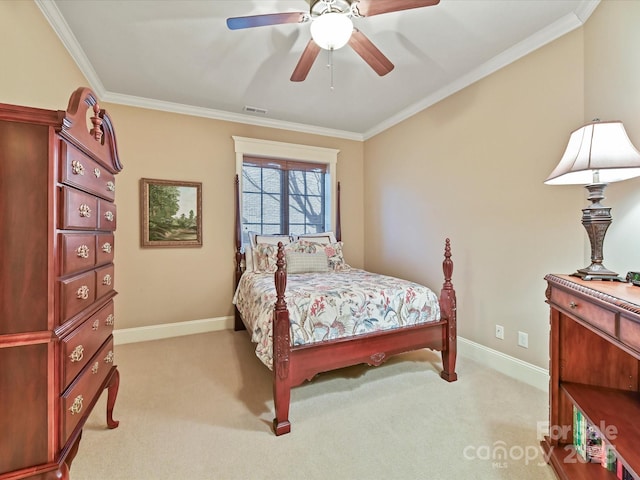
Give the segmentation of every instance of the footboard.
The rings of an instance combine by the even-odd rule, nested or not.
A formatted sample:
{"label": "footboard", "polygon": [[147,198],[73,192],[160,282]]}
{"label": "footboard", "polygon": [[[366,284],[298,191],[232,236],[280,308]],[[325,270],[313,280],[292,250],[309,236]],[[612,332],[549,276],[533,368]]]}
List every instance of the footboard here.
{"label": "footboard", "polygon": [[277,269],[274,275],[277,298],[274,311],[273,323],[273,384],[275,415],[273,422],[275,434],[280,435],[290,432],[291,426],[288,418],[291,389],[319,373],[362,363],[377,366],[395,354],[426,348],[441,351],[443,368],[439,375],[450,383],[458,379],[455,371],[456,357],[456,296],[451,280],[453,269],[451,255],[450,240],[446,239],[443,265],[444,281],[439,300],[441,315],[440,321],[331,341],[301,346],[291,347],[289,314],[285,300],[286,278],[284,246],[279,242],[276,264]]}

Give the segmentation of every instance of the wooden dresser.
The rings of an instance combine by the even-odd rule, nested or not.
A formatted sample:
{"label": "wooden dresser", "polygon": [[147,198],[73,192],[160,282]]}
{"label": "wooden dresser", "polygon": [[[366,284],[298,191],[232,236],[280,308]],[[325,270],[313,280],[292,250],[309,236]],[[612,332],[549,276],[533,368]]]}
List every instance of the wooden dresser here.
{"label": "wooden dresser", "polygon": [[[546,296],[551,309],[550,320],[550,422],[549,435],[541,442],[548,459],[560,479],[593,479],[640,478],[640,392],[640,288],[627,283],[600,281],[583,281],[575,277],[563,275],[546,275],[548,285]],[[600,450],[595,449],[595,458],[588,462],[580,451],[580,443],[573,426],[586,424],[594,426],[590,430],[599,438]],[[604,447],[609,454],[607,468],[596,460]],[[620,476],[620,472],[624,466],[628,476]],[[576,423],[576,415],[580,418],[582,423]]]}
{"label": "wooden dresser", "polygon": [[41,479],[68,478],[70,464],[77,451],[84,423],[103,390],[108,387],[107,426],[113,429],[119,424],[111,418],[120,380],[113,356],[114,296],[114,232],[116,228],[115,176],[122,168],[118,155],[113,125],[107,113],[99,108],[95,95],[87,88],[79,88],[72,94],[66,112],[0,104],[0,479],[36,478]]}

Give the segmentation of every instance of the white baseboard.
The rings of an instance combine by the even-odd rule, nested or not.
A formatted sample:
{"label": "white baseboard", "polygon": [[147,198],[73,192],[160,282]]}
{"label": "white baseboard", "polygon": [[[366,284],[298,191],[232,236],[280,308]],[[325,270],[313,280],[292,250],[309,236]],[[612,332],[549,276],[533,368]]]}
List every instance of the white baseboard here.
{"label": "white baseboard", "polygon": [[194,334],[230,329],[234,327],[234,316],[228,316],[226,317],[221,317],[155,325],[114,330],[113,334],[115,345],[147,341]]}
{"label": "white baseboard", "polygon": [[459,354],[478,362],[479,363],[544,391],[548,391],[549,381],[549,374],[548,370],[542,368],[469,340],[462,337],[458,337],[457,347]]}

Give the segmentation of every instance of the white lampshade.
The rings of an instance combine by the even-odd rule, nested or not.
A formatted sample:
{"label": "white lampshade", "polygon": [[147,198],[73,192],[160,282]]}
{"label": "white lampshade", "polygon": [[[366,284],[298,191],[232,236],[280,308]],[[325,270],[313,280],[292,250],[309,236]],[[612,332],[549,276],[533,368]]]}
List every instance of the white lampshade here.
{"label": "white lampshade", "polygon": [[[633,145],[628,137],[623,125],[620,121],[610,121],[608,122],[592,122],[574,131],[571,135],[566,150],[559,163],[544,183],[552,185],[571,184],[587,184],[598,182],[609,183],[629,179],[640,175],[640,153]],[[595,171],[600,178],[596,180],[592,179]]]}
{"label": "white lampshade", "polygon": [[350,18],[346,14],[332,12],[323,14],[314,19],[310,26],[311,35],[315,43],[322,48],[328,50],[336,50],[346,45],[350,38],[353,31],[353,24]]}

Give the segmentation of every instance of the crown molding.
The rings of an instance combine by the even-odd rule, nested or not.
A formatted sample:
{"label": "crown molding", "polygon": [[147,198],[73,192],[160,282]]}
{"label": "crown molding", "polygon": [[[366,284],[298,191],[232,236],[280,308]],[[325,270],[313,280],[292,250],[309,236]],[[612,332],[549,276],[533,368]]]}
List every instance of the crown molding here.
{"label": "crown molding", "polygon": [[574,12],[566,16],[505,51],[420,101],[394,115],[363,133],[332,129],[241,114],[116,93],[107,91],[91,63],[54,2],[47,0],[34,0],[37,5],[87,80],[91,88],[102,101],[130,106],[251,125],[299,132],[358,141],[364,141],[388,129],[517,60],[537,49],[584,25],[601,0],[583,0]]}
{"label": "crown molding", "polygon": [[574,13],[569,14],[494,57],[480,66],[452,82],[421,101],[405,109],[369,130],[363,134],[365,140],[377,135],[455,93],[510,64],[566,34],[582,26],[593,12],[601,0],[584,0]]}

